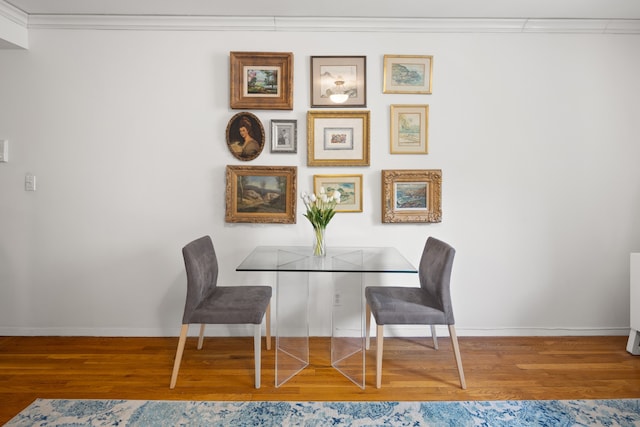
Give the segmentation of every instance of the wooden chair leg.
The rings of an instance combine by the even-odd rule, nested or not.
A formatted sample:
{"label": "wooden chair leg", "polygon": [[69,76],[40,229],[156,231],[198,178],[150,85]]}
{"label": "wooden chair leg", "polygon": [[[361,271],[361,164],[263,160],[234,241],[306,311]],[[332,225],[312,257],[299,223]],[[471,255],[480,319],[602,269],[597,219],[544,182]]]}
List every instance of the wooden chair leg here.
{"label": "wooden chair leg", "polygon": [[201,324],[200,329],[198,342],[197,347],[198,350],[201,350],[203,346],[204,335],[205,329],[206,324]]}
{"label": "wooden chair leg", "polygon": [[371,309],[369,305],[370,304],[366,304],[365,323],[366,323],[365,330],[365,349],[368,350],[370,349],[370,337],[371,315]]}
{"label": "wooden chair leg", "polygon": [[463,389],[467,389],[466,385],[461,358],[457,337],[454,325],[449,325],[449,330],[455,357],[458,371],[460,379],[461,387]]}
{"label": "wooden chair leg", "polygon": [[376,338],[377,347],[376,352],[376,387],[381,389],[381,375],[382,365],[383,343],[383,333],[384,325],[377,325]]}
{"label": "wooden chair leg", "polygon": [[439,349],[437,337],[436,329],[435,325],[430,325],[431,327],[431,332],[433,343],[434,349],[438,350]]}
{"label": "wooden chair leg", "polygon": [[265,316],[266,320],[266,349],[269,350],[271,349],[271,313],[270,302],[267,307]]}
{"label": "wooden chair leg", "polygon": [[258,389],[260,388],[260,378],[261,356],[261,324],[256,324],[254,327],[254,350],[255,372],[255,388]]}
{"label": "wooden chair leg", "polygon": [[182,326],[177,348],[172,375],[170,383],[170,389],[174,389],[176,384],[184,348],[186,341],[188,330],[189,324],[183,324]]}

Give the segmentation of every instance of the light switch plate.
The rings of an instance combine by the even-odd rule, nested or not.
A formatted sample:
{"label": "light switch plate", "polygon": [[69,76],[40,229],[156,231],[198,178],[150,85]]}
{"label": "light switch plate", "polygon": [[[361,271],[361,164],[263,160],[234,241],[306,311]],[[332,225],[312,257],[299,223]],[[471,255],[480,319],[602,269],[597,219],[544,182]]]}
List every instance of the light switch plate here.
{"label": "light switch plate", "polygon": [[0,162],[8,162],[8,145],[9,141],[7,140],[0,140]]}

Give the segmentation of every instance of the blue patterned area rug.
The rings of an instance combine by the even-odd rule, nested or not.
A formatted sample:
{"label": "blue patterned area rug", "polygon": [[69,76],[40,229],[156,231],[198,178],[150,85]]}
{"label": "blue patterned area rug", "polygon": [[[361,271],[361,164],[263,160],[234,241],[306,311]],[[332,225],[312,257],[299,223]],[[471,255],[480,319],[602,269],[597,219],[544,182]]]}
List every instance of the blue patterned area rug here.
{"label": "blue patterned area rug", "polygon": [[11,420],[6,426],[235,426],[459,426],[513,427],[518,426],[640,426],[640,399],[604,400],[492,401],[406,402],[340,402],[218,401],[153,401],[131,400],[61,400],[38,399]]}

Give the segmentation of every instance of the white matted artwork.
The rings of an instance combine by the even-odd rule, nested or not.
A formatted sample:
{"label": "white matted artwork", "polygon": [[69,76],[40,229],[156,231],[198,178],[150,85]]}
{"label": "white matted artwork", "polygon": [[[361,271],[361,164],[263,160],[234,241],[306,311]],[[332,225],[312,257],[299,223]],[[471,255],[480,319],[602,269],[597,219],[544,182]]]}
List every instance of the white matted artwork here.
{"label": "white matted artwork", "polygon": [[297,153],[297,120],[271,120],[271,153]]}
{"label": "white matted artwork", "polygon": [[369,111],[309,111],[307,127],[308,135],[308,166],[368,166],[370,161],[369,136]]}

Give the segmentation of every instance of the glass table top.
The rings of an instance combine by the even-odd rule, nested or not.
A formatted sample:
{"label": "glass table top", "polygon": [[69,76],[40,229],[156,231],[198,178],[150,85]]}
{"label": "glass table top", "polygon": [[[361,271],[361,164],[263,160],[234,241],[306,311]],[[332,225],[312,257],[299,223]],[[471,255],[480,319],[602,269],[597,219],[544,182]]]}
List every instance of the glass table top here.
{"label": "glass table top", "polygon": [[312,255],[312,248],[303,246],[258,246],[248,255],[236,269],[236,271],[273,271],[306,272],[340,272],[383,273],[417,273],[416,269],[395,247],[328,247],[326,256],[320,257]]}

